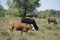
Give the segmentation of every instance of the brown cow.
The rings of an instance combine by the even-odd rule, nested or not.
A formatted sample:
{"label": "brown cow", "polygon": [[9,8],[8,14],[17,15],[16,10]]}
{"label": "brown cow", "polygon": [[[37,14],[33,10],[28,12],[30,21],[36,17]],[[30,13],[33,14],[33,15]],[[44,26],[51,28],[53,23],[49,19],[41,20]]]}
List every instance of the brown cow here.
{"label": "brown cow", "polygon": [[23,32],[27,33],[27,31],[31,28],[31,24],[24,23],[20,22],[10,22],[10,28],[9,29],[12,33],[14,28],[15,29],[18,31],[21,31],[21,37]]}

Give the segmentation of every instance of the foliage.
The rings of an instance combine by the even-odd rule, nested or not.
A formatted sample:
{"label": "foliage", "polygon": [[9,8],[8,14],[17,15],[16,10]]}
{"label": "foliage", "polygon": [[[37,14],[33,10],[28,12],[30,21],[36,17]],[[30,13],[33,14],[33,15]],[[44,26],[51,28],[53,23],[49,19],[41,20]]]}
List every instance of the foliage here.
{"label": "foliage", "polygon": [[37,6],[38,8],[40,4],[39,1],[41,0],[11,0],[13,1],[7,0],[7,4],[9,7],[9,13],[18,15],[23,14],[23,16],[26,16],[26,12],[27,13],[33,12],[34,9],[35,11]]}
{"label": "foliage", "polygon": [[38,12],[38,17],[43,18],[44,16],[49,17],[60,17],[60,11],[59,10],[55,10],[51,9],[52,10],[47,10]]}
{"label": "foliage", "polygon": [[0,17],[4,17],[4,13],[5,9],[4,10],[2,5],[0,5]]}

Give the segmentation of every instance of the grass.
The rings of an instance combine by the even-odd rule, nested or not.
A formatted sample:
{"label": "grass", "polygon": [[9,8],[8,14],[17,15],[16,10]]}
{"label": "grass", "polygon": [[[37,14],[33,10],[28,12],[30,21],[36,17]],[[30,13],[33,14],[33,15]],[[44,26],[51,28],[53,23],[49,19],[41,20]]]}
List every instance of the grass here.
{"label": "grass", "polygon": [[35,33],[31,32],[28,33],[30,34],[28,35],[35,36]]}
{"label": "grass", "polygon": [[[48,24],[47,19],[39,19],[39,18],[34,18],[39,28],[39,30],[37,31],[36,30],[32,31],[31,29],[28,33],[28,35],[25,35],[25,33],[24,32],[22,36],[20,36],[20,32],[18,32],[15,29],[13,33],[9,33],[7,32],[8,31],[9,25],[8,25],[10,21],[20,21],[20,18],[17,17],[16,18],[14,17],[14,18],[11,17],[11,18],[0,18],[0,40],[60,40],[60,18],[56,18],[58,20],[59,23],[55,26],[53,24]],[[29,35],[29,36],[28,36]]]}
{"label": "grass", "polygon": [[9,36],[8,32],[2,32],[2,35],[7,36]]}
{"label": "grass", "polygon": [[28,40],[24,37],[23,37],[21,38],[19,39],[21,40]]}
{"label": "grass", "polygon": [[2,31],[1,33],[0,31],[0,35],[5,36],[9,36],[9,33],[7,32]]}
{"label": "grass", "polygon": [[46,29],[51,30],[53,28],[50,26],[46,26]]}
{"label": "grass", "polygon": [[57,30],[60,29],[60,27],[56,27]]}
{"label": "grass", "polygon": [[11,37],[7,37],[7,40],[12,40],[12,38]]}
{"label": "grass", "polygon": [[58,34],[56,33],[53,34],[56,36],[58,36]]}

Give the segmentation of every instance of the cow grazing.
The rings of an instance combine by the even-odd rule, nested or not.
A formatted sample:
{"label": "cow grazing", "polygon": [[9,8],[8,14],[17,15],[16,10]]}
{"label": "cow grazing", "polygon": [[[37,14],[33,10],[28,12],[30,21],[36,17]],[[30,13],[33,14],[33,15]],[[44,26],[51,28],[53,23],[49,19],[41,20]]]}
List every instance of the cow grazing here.
{"label": "cow grazing", "polygon": [[22,18],[21,21],[23,23],[32,24],[36,31],[38,31],[39,28],[36,23],[34,19],[28,18]]}
{"label": "cow grazing", "polygon": [[15,30],[20,31],[21,31],[21,36],[23,33],[23,32],[27,33],[30,28],[31,30],[31,24],[24,23],[20,22],[10,22],[10,26],[9,29],[12,33],[14,28]]}
{"label": "cow grazing", "polygon": [[57,24],[57,22],[55,18],[48,18],[48,22],[49,24],[52,23]]}

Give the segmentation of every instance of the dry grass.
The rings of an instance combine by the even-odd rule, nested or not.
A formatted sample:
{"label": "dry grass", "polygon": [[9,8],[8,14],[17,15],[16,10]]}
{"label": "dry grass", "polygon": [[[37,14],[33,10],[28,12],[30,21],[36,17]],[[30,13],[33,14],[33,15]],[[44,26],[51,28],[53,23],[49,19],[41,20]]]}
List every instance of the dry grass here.
{"label": "dry grass", "polygon": [[22,36],[20,35],[20,31],[15,31],[15,29],[13,33],[8,32],[9,25],[9,21],[20,21],[20,18],[16,17],[17,18],[0,18],[0,40],[60,40],[60,18],[57,18],[58,24],[56,25],[52,24],[54,23],[48,24],[47,19],[45,19],[33,18],[35,19],[37,24],[39,27],[39,31],[35,31],[34,29],[34,31],[30,30],[29,31],[27,36],[24,32]]}

